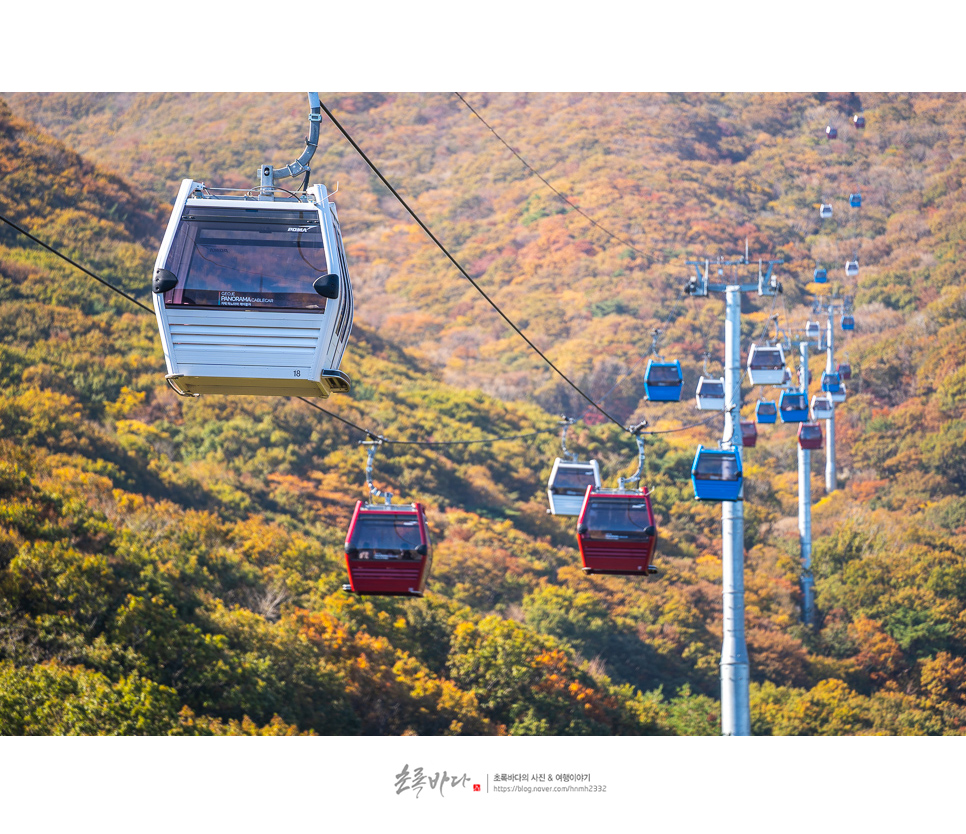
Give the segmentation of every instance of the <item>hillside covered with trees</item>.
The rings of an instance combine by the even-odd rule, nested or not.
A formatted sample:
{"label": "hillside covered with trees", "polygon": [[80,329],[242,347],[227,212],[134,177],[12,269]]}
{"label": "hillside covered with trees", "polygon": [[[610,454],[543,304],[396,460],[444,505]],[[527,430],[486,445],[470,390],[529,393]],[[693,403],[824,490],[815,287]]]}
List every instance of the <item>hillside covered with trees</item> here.
{"label": "hillside covered with trees", "polygon": [[[376,485],[427,506],[436,555],[426,594],[419,600],[347,596],[342,546],[352,506],[365,495],[363,435],[292,398],[178,397],[164,384],[164,361],[154,318],[0,223],[0,734],[717,734],[721,629],[720,506],[695,502],[688,475],[696,446],[719,437],[722,421],[648,438],[645,482],[653,492],[660,536],[655,579],[583,575],[572,520],[546,514],[546,480],[559,447],[556,415],[583,416],[588,407],[538,359],[436,249],[335,129],[325,124],[312,178],[335,190],[355,289],[356,322],[343,367],[355,384],[324,407],[392,438],[450,440],[545,431],[534,439],[438,448],[384,445],[376,457]],[[736,254],[783,258],[781,301],[747,299],[744,336],[750,342],[774,312],[788,330],[804,327],[813,293],[830,289],[855,296],[856,332],[838,343],[854,368],[848,399],[837,411],[840,488],[825,495],[821,453],[812,454],[818,628],[801,625],[794,429],[763,426],[756,449],[746,449],[746,598],[753,734],[961,734],[966,728],[966,377],[963,369],[966,99],[958,95],[841,94],[463,95],[544,178],[608,231],[594,226],[540,183],[452,94],[321,94],[325,102],[473,277],[556,364],[627,424],[646,418],[659,431],[699,422],[690,397],[707,351],[716,372],[723,356],[721,300],[684,298],[685,260]],[[0,213],[146,303],[155,255],[180,178],[248,187],[260,162],[287,163],[303,145],[305,95],[17,94],[0,102]],[[636,448],[626,434],[589,414],[568,436],[569,448],[599,460],[608,486],[636,467]],[[661,351],[685,364],[685,396],[680,404],[649,404],[640,379],[654,329],[665,325]],[[810,283],[815,263],[830,264],[826,289]],[[840,264],[855,255],[863,266],[858,279],[846,279]],[[818,203],[836,202],[836,222],[819,222]],[[849,133],[848,118],[862,108],[868,128]],[[839,207],[861,187],[862,211]],[[839,125],[840,142],[824,139],[828,122]],[[758,394],[746,387],[748,416]]]}

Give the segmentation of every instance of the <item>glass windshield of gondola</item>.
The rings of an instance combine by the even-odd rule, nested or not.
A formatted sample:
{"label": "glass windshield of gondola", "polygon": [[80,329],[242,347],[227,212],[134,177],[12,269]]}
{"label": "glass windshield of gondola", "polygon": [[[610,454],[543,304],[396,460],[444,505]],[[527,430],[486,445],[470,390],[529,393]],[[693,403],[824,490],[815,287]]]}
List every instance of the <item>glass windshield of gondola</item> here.
{"label": "glass windshield of gondola", "polygon": [[782,350],[779,348],[753,346],[751,354],[749,358],[749,367],[754,370],[779,370],[784,368],[785,364]]}
{"label": "glass windshield of gondola", "polygon": [[808,403],[805,394],[799,393],[795,393],[785,392],[781,398],[780,409],[783,411],[796,411],[808,409]]}
{"label": "glass windshield of gondola", "polygon": [[719,379],[706,379],[702,378],[698,387],[697,392],[698,396],[705,398],[724,398],[724,384]]}
{"label": "glass windshield of gondola", "polygon": [[756,413],[759,418],[764,417],[772,417],[777,415],[777,405],[772,401],[759,401],[756,408]]}
{"label": "glass windshield of gondola", "polygon": [[693,471],[693,476],[699,480],[728,481],[736,481],[740,474],[740,469],[736,455],[732,452],[726,451],[701,450]]}
{"label": "glass windshield of gondola", "polygon": [[415,513],[400,513],[379,511],[360,513],[347,546],[359,552],[352,557],[358,559],[415,559],[420,558],[416,551],[422,542],[418,519]]}
{"label": "glass windshield of gondola", "polygon": [[554,494],[569,495],[584,495],[588,486],[597,486],[597,480],[594,469],[590,466],[567,466],[559,464],[549,487]]}
{"label": "glass windshield of gondola", "polygon": [[653,536],[652,522],[643,495],[633,496],[625,498],[590,498],[584,518],[583,524],[587,527],[586,537],[599,539],[620,536],[626,538],[644,539]]}
{"label": "glass windshield of gondola", "polygon": [[649,367],[646,373],[646,382],[650,385],[676,385],[680,384],[682,380],[680,371],[676,363],[668,364],[663,364],[653,363]]}
{"label": "glass windshield of gondola", "polygon": [[165,295],[165,306],[269,309],[294,309],[323,312],[326,301],[313,288],[313,282],[329,272],[318,213],[313,209],[297,210],[244,209],[186,206],[164,266],[178,278],[178,286]]}

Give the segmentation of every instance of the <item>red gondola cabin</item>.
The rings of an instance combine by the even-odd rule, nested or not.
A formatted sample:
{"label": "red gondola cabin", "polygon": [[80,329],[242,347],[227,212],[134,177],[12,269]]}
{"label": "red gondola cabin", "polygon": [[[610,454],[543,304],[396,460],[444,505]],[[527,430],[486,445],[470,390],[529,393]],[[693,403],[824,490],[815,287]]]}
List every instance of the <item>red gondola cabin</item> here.
{"label": "red gondola cabin", "polygon": [[362,595],[392,595],[421,596],[431,565],[431,549],[423,508],[418,502],[410,505],[383,505],[369,504],[359,501],[356,505],[348,531],[345,544],[346,561],[350,582],[344,589]]}
{"label": "red gondola cabin", "polygon": [[804,422],[800,424],[798,432],[798,441],[802,449],[813,450],[821,449],[823,444],[823,435],[820,423]]}
{"label": "red gondola cabin", "polygon": [[584,571],[589,574],[642,575],[658,573],[650,563],[656,550],[657,536],[655,521],[648,491],[618,490],[588,487],[578,521],[577,536]]}
{"label": "red gondola cabin", "polygon": [[754,421],[749,421],[741,420],[740,425],[743,447],[755,447],[758,435],[756,425]]}

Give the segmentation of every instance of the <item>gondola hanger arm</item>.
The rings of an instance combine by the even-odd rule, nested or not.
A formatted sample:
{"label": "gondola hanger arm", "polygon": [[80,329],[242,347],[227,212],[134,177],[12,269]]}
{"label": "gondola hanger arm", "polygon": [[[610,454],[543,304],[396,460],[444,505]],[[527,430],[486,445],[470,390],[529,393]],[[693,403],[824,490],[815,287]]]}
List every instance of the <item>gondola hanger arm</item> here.
{"label": "gondola hanger arm", "polygon": [[561,442],[564,459],[574,462],[578,461],[577,454],[569,451],[566,446],[566,439],[567,433],[571,425],[575,424],[575,419],[561,415],[561,419],[559,424],[561,427]]}
{"label": "gondola hanger arm", "polygon": [[638,447],[638,466],[636,472],[632,475],[627,477],[621,476],[619,479],[619,489],[623,490],[628,483],[640,482],[643,472],[645,457],[644,444],[644,440],[639,431],[646,426],[646,420],[641,423],[631,429]]}
{"label": "gondola hanger arm", "polygon": [[373,462],[376,449],[383,444],[383,439],[373,439],[370,435],[370,439],[358,442],[367,449],[366,480],[369,496],[369,503],[373,503],[373,497],[383,497],[386,505],[390,505],[392,501],[392,493],[383,491],[375,487],[373,481]]}
{"label": "gondola hanger arm", "polygon": [[[318,146],[322,116],[320,98],[318,92],[307,92],[310,109],[309,119],[310,127],[309,135],[305,140],[305,147],[300,156],[286,167],[273,169],[271,165],[264,165],[261,169],[262,186],[269,185],[274,186],[278,180],[290,177],[294,177],[308,171],[308,165]],[[271,182],[266,184],[266,171]]]}

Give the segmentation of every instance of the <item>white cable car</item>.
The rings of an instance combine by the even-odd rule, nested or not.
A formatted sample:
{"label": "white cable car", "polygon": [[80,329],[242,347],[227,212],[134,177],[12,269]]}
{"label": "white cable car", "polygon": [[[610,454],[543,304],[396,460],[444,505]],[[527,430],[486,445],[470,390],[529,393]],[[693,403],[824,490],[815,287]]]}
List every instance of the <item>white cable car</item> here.
{"label": "white cable car", "polygon": [[818,422],[824,420],[831,419],[834,415],[834,408],[832,400],[828,394],[817,394],[812,396],[811,405],[812,420]]}
{"label": "white cable car", "polygon": [[848,277],[854,277],[858,276],[859,272],[859,265],[857,260],[846,261],[845,268],[845,272]]}
{"label": "white cable car", "polygon": [[844,383],[840,383],[839,391],[834,393],[830,392],[826,394],[833,403],[843,403],[846,399],[846,387]]}
{"label": "white cable car", "polygon": [[278,172],[268,164],[260,169],[261,185],[239,194],[237,189],[214,189],[189,179],[183,180],[157,258],[153,281],[154,303],[171,387],[183,396],[209,393],[324,397],[349,390],[350,380],[339,368],[353,322],[353,303],[337,212],[322,184],[297,193],[275,186],[276,179],[304,172],[318,140],[320,112],[318,95],[311,93],[311,135],[300,159]]}
{"label": "white cable car", "polygon": [[750,349],[747,364],[748,375],[752,385],[780,385],[784,382],[786,365],[783,350],[780,345],[759,345],[753,344]]}
{"label": "white cable car", "polygon": [[696,406],[700,410],[722,411],[725,406],[725,399],[724,378],[715,378],[700,376],[696,391]]}
{"label": "white cable car", "polygon": [[822,203],[820,206],[820,219],[830,219],[833,215],[833,208],[831,204]]}
{"label": "white cable car", "polygon": [[813,342],[820,346],[822,341],[822,330],[821,326],[818,322],[808,321],[805,328],[806,338],[809,342]]}
{"label": "white cable car", "polygon": [[598,490],[602,487],[598,462],[594,460],[583,462],[565,460],[558,457],[554,462],[548,483],[548,495],[551,515],[579,516],[581,511],[588,485]]}

